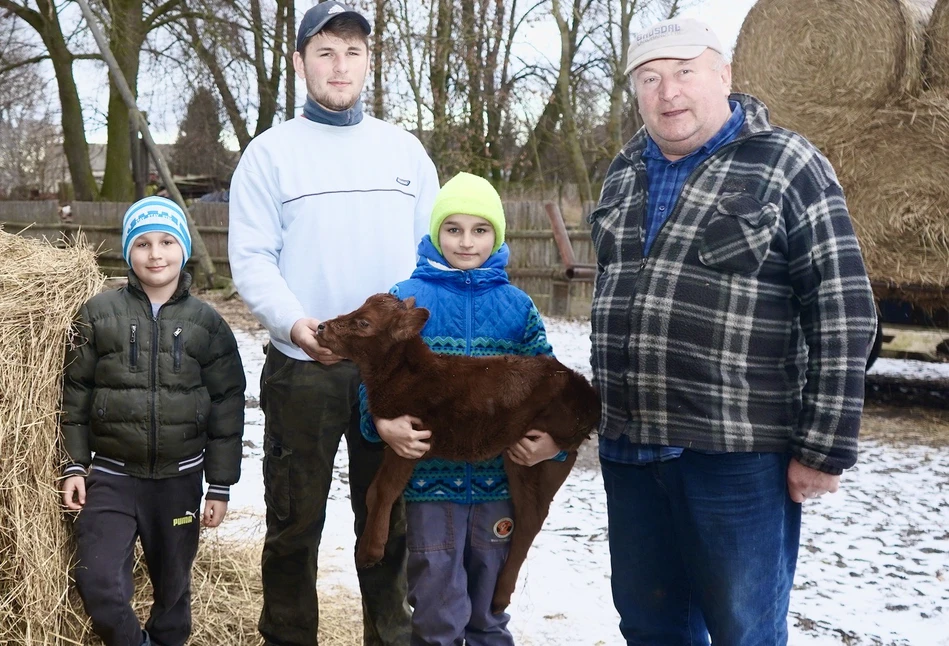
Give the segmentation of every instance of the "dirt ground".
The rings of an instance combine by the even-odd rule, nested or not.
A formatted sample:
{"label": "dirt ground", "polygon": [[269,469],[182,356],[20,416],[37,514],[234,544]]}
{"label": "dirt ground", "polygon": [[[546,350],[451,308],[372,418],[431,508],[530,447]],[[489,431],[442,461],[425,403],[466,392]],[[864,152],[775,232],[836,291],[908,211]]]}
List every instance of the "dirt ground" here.
{"label": "dirt ground", "polygon": [[264,328],[250,312],[240,296],[236,295],[225,299],[221,291],[199,291],[195,295],[213,305],[216,309],[232,328],[240,329],[250,332],[261,330]]}

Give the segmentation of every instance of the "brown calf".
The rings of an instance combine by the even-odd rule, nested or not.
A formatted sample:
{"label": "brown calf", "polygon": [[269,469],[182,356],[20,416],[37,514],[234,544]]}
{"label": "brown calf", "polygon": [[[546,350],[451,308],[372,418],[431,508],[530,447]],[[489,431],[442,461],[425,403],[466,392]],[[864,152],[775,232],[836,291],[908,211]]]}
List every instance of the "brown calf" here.
{"label": "brown calf", "polygon": [[[470,357],[435,354],[418,335],[428,319],[429,310],[414,307],[414,297],[402,301],[389,294],[376,294],[355,311],[319,325],[319,343],[358,365],[367,390],[370,412],[377,418],[390,419],[409,414],[422,420],[421,428],[431,430],[430,448],[424,457],[469,461],[487,460],[503,453],[515,519],[509,554],[496,583],[492,606],[494,612],[502,612],[509,604],[520,568],[547,515],[551,501],[576,460],[576,450],[600,420],[599,396],[586,379],[549,356],[518,356]],[[402,458],[389,448],[367,494],[368,524],[357,547],[356,564],[362,568],[380,561],[388,535],[391,509],[410,479],[416,460]],[[568,456],[565,462],[549,460],[528,468],[515,463],[504,452],[533,429],[547,432]]]}

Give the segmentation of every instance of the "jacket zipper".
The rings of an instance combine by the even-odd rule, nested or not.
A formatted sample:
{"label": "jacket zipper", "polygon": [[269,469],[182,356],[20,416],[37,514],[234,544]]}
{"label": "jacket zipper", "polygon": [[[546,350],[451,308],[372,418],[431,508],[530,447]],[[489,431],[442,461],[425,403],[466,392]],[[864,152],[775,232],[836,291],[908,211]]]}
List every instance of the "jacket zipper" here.
{"label": "jacket zipper", "polygon": [[158,414],[157,407],[159,343],[159,324],[160,308],[158,314],[152,316],[152,327],[153,331],[152,340],[152,347],[150,356],[151,362],[151,385],[150,389],[151,407],[151,418],[149,439],[150,457],[150,466],[149,473],[152,477],[155,474],[157,466],[157,459],[158,425],[157,420]]}
{"label": "jacket zipper", "polygon": [[174,367],[174,372],[177,373],[180,371],[181,363],[181,337],[182,327],[178,326],[173,333],[174,339],[173,347]]}
{"label": "jacket zipper", "polygon": [[471,338],[473,330],[473,298],[470,274],[466,272],[465,283],[467,287],[466,304],[466,356],[471,356]]}
{"label": "jacket zipper", "polygon": [[[473,332],[473,291],[470,274],[466,271],[465,276],[465,282],[467,290],[466,299],[466,347],[465,356],[471,356],[471,340]],[[472,504],[472,468],[470,463],[466,461],[465,469],[466,503]]]}
{"label": "jacket zipper", "polygon": [[134,370],[137,366],[137,356],[138,352],[137,341],[137,324],[130,324],[130,337],[129,341],[130,345],[130,368]]}

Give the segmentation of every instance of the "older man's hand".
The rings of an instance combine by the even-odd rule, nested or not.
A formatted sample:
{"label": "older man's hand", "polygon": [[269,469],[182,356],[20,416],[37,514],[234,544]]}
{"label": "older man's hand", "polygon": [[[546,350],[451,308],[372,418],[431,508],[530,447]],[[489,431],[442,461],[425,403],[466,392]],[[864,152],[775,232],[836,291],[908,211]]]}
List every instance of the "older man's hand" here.
{"label": "older man's hand", "polygon": [[801,464],[797,459],[791,458],[787,472],[787,483],[789,495],[794,502],[801,503],[805,500],[818,498],[825,493],[834,493],[839,489],[840,476],[828,474]]}

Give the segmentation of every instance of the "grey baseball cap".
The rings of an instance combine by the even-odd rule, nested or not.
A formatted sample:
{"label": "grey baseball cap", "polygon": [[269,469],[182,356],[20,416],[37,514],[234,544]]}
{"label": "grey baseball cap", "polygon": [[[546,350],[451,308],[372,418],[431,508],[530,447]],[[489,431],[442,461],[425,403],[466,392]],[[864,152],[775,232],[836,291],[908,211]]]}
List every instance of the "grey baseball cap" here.
{"label": "grey baseball cap", "polygon": [[350,15],[357,20],[365,31],[367,35],[371,34],[371,26],[367,19],[359,12],[345,4],[336,0],[327,0],[312,7],[304,14],[298,29],[296,45],[296,50],[302,52],[304,46],[308,39],[321,31],[331,19],[343,15]]}
{"label": "grey baseball cap", "polygon": [[684,17],[659,22],[644,30],[634,34],[628,51],[626,75],[644,63],[659,59],[676,59],[687,60],[698,57],[708,48],[712,49],[724,55],[723,48],[717,36],[706,23]]}

